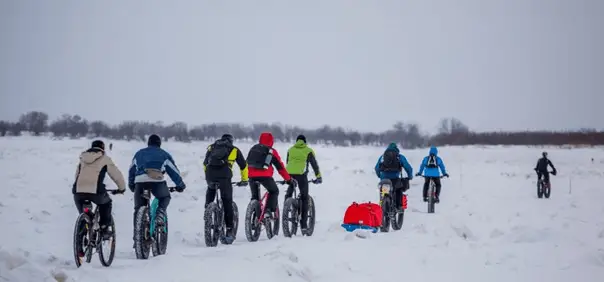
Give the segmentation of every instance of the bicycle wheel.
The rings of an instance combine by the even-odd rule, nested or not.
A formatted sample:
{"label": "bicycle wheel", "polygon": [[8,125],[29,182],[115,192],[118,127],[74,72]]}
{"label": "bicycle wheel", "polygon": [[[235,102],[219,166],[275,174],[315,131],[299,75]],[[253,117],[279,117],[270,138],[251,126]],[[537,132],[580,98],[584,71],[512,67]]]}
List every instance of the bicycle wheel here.
{"label": "bicycle wheel", "polygon": [[155,217],[155,222],[154,227],[155,229],[153,233],[152,250],[153,256],[157,256],[165,254],[167,250],[168,238],[168,223],[167,216],[163,213],[158,213]]}
{"label": "bicycle wheel", "polygon": [[220,213],[218,206],[215,202],[211,202],[207,207],[204,213],[204,237],[205,243],[207,247],[213,247],[217,246],[219,238],[222,236],[222,227]]}
{"label": "bicycle wheel", "polygon": [[285,200],[284,206],[284,210],[283,214],[282,219],[283,232],[284,236],[289,238],[297,233],[299,216],[298,215],[298,211],[295,204],[297,200],[292,197]]}
{"label": "bicycle wheel", "polygon": [[309,202],[308,201],[309,206],[308,209],[307,224],[308,230],[307,228],[306,236],[311,236],[314,232],[315,225],[316,221],[316,212],[315,205],[313,197],[312,198],[309,194],[308,198]]}
{"label": "bicycle wheel", "polygon": [[235,202],[233,200],[232,204],[233,214],[233,234],[234,238],[233,241],[229,242],[227,241],[226,236],[226,226],[224,218],[224,210],[221,211],[220,216],[219,218],[222,219],[221,230],[220,228],[221,233],[220,240],[221,244],[228,245],[233,244],[231,243],[235,240],[238,228],[238,208]]}
{"label": "bicycle wheel", "polygon": [[389,195],[385,195],[382,201],[381,207],[382,211],[382,224],[380,228],[381,233],[382,232],[389,232],[390,224],[390,219],[389,214],[390,212],[391,200]]}
{"label": "bicycle wheel", "polygon": [[78,216],[75,223],[73,237],[73,250],[75,262],[78,269],[81,265],[84,257],[79,255],[86,255],[88,246],[89,228],[92,226],[90,218],[87,214],[83,213]]}
{"label": "bicycle wheel", "polygon": [[543,188],[543,194],[545,197],[546,198],[550,198],[551,190],[551,184],[547,183]]}
{"label": "bicycle wheel", "polygon": [[434,213],[435,211],[435,185],[433,181],[431,179],[428,193],[428,213]]}
{"label": "bicycle wheel", "polygon": [[405,210],[401,208],[401,209],[391,207],[393,215],[393,218],[391,218],[391,223],[393,231],[394,230],[399,230],[402,228],[404,220]]}
{"label": "bicycle wheel", "polygon": [[[113,215],[111,218],[111,225],[112,235],[109,240],[103,240],[101,234],[97,234],[97,250],[99,255],[99,259],[102,265],[108,268],[112,263],[115,253],[116,241],[116,233],[115,224],[113,220]],[[109,247],[109,251],[108,255],[103,248],[103,243],[108,243]]]}
{"label": "bicycle wheel", "polygon": [[538,198],[542,198],[544,193],[543,190],[543,184],[541,180],[538,180],[537,185],[537,194]]}
{"label": "bicycle wheel", "polygon": [[249,242],[256,242],[259,238],[261,231],[261,225],[259,222],[260,213],[261,209],[259,201],[255,200],[251,200],[247,207],[246,211],[245,220],[245,231],[246,237]]}
{"label": "bicycle wheel", "polygon": [[139,259],[148,259],[150,251],[150,241],[151,241],[149,229],[150,227],[150,221],[149,214],[147,206],[142,206],[136,211],[134,234],[134,242],[136,258]]}

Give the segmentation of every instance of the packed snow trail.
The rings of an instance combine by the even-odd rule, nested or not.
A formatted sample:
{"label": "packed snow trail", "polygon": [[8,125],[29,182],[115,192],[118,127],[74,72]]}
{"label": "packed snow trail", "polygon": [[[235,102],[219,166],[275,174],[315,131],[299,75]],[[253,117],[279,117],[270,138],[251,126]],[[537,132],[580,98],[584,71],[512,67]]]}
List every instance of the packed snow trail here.
{"label": "packed snow trail", "polygon": [[[76,269],[72,253],[72,232],[77,213],[72,199],[71,188],[79,153],[89,147],[90,139],[53,141],[43,137],[21,137],[17,138],[0,138],[0,175],[5,181],[0,193],[0,222],[4,228],[0,235],[0,281],[224,281],[440,281],[575,281],[590,282],[604,279],[604,213],[602,181],[604,174],[604,152],[600,149],[547,149],[560,173],[552,178],[552,199],[537,199],[533,167],[542,150],[519,147],[496,147],[440,148],[440,153],[451,175],[450,179],[443,179],[442,202],[436,206],[436,214],[426,214],[426,206],[421,200],[422,178],[413,179],[409,195],[409,206],[402,231],[357,236],[344,231],[340,226],[344,211],[351,202],[378,201],[378,195],[373,167],[384,148],[367,147],[339,148],[314,146],[324,178],[323,185],[311,185],[310,192],[316,201],[317,223],[313,237],[284,238],[282,234],[268,241],[264,232],[257,243],[246,242],[244,231],[244,212],[250,197],[249,187],[234,187],[234,197],[240,212],[240,225],[234,245],[206,248],[203,239],[203,208],[206,190],[201,161],[207,144],[166,142],[162,146],[172,154],[183,175],[188,187],[184,194],[173,193],[169,210],[170,230],[167,255],[143,261],[135,259],[132,245],[133,193],[112,196],[117,232],[116,258],[110,268],[102,267],[95,255],[91,263]],[[114,141],[113,151],[108,152],[125,175],[135,151],[146,144],[140,142]],[[402,150],[416,171],[427,150]],[[289,144],[277,142],[276,148],[284,153]],[[252,143],[236,143],[246,153]],[[283,185],[278,202],[282,208],[284,191]]]}

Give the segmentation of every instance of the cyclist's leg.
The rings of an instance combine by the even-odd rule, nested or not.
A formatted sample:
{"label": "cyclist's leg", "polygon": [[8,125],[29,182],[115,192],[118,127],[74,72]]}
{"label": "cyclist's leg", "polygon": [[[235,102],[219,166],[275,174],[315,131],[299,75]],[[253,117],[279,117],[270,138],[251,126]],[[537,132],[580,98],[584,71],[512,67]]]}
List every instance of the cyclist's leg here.
{"label": "cyclist's leg", "polygon": [[430,178],[428,177],[426,177],[424,178],[425,182],[423,188],[423,197],[424,201],[427,199],[428,195],[427,196],[428,192],[429,185],[430,181]]}
{"label": "cyclist's leg", "polygon": [[538,183],[540,181],[543,175],[541,172],[537,172],[538,179]]}
{"label": "cyclist's leg", "polygon": [[251,200],[255,200],[259,201],[260,199],[260,187],[257,181],[259,180],[251,178],[248,180],[250,180],[249,182],[251,193]]}
{"label": "cyclist's leg", "polygon": [[83,211],[84,200],[83,195],[75,193],[77,194],[73,194],[74,202],[77,210],[80,215]]}
{"label": "cyclist's leg", "polygon": [[158,215],[167,215],[167,209],[169,205],[171,198],[169,188],[166,182],[164,181],[160,182],[152,183],[152,189],[151,191],[154,197],[158,198],[158,209],[157,211]]}
{"label": "cyclist's leg", "polygon": [[216,196],[217,191],[214,189],[210,189],[210,184],[214,181],[207,181],[208,187],[206,190],[205,204],[204,207],[207,207],[210,203],[214,201]]}
{"label": "cyclist's leg", "polygon": [[402,179],[396,179],[391,179],[391,180],[393,184],[394,195],[392,195],[394,198],[394,202],[396,207],[398,208],[402,207],[402,197],[404,186]]}
{"label": "cyclist's leg", "polygon": [[272,177],[268,178],[264,178],[261,183],[265,187],[269,194],[268,196],[267,203],[267,211],[271,211],[272,212],[276,211],[276,210],[278,206],[278,199],[279,189],[275,181]]}
{"label": "cyclist's leg", "polygon": [[98,195],[94,195],[91,200],[98,206],[100,218],[99,223],[102,226],[109,226],[111,223],[112,201],[112,200],[107,193],[106,193]]}
{"label": "cyclist's leg", "polygon": [[545,183],[550,184],[550,177],[549,172],[545,172],[544,171],[543,176]]}
{"label": "cyclist's leg", "polygon": [[433,177],[434,184],[435,182],[436,190],[436,197],[438,200],[440,195],[441,189],[441,182],[440,178],[436,177],[434,179]]}
{"label": "cyclist's leg", "polygon": [[[293,188],[290,184],[290,187],[289,185],[285,194],[284,200],[288,199],[288,198],[292,197],[294,190],[294,186]],[[296,175],[289,175],[294,178],[295,178],[294,176]],[[296,180],[298,180],[297,177]]]}
{"label": "cyclist's leg", "polygon": [[[307,218],[309,198],[309,184],[308,179],[306,174],[302,175],[290,175],[297,181],[300,194],[301,202],[301,228],[306,230],[307,226]],[[293,191],[293,187],[290,186],[287,190],[292,189]]]}
{"label": "cyclist's leg", "polygon": [[144,199],[142,195],[144,190],[150,183],[137,183],[135,184],[134,195],[134,203],[133,224],[133,229],[136,225],[136,214],[138,209],[142,206],[146,205],[146,199]]}
{"label": "cyclist's leg", "polygon": [[233,187],[231,183],[231,179],[225,179],[220,181],[220,193],[223,204],[225,224],[228,230],[233,228],[233,208],[232,204],[233,200]]}

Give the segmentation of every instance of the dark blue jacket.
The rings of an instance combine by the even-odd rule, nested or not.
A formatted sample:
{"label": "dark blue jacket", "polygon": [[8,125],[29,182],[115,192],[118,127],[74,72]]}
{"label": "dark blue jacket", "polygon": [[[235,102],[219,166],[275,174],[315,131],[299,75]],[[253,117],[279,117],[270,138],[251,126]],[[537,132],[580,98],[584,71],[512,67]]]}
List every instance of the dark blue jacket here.
{"label": "dark blue jacket", "polygon": [[429,154],[432,155],[436,156],[436,162],[438,167],[436,168],[426,168],[429,158],[429,156],[426,156],[423,160],[420,166],[419,170],[419,174],[425,173],[424,174],[425,177],[439,177],[441,176],[440,172],[443,174],[447,174],[447,172],[444,163],[440,157],[438,157],[438,151],[436,147],[431,147]]}
{"label": "dark blue jacket", "polygon": [[[413,179],[413,171],[411,166],[404,155],[400,154],[400,152],[395,143],[391,143],[385,151],[393,150],[399,154],[400,164],[404,169],[409,179]],[[379,157],[379,158],[375,166],[375,172],[377,176],[381,179],[392,179],[401,178],[402,175],[402,171],[394,172],[382,172],[380,169],[380,165],[383,161],[383,155]]]}
{"label": "dark blue jacket", "polygon": [[136,183],[155,182],[162,182],[166,180],[162,179],[158,180],[150,178],[145,172],[145,169],[154,169],[159,170],[163,173],[167,173],[176,186],[183,187],[184,183],[177,167],[171,155],[159,147],[153,146],[149,146],[138,151],[133,158],[132,164],[129,170],[128,183],[130,187]]}

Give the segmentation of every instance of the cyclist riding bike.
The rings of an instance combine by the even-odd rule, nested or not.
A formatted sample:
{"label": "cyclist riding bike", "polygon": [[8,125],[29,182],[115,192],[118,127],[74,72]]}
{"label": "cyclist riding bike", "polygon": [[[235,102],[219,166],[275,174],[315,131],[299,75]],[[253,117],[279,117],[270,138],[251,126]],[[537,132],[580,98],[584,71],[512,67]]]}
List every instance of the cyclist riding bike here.
{"label": "cyclist riding bike", "polygon": [[[379,157],[375,167],[376,176],[382,180],[389,179],[392,183],[394,190],[394,199],[397,208],[402,209],[402,201],[403,193],[409,189],[409,182],[413,177],[413,171],[411,166],[404,155],[401,154],[399,149],[395,143],[390,143],[384,152],[382,156]],[[402,174],[403,168],[408,177],[403,178]]]}
{"label": "cyclist riding bike", "polygon": [[428,155],[423,159],[418,172],[415,176],[421,176],[423,172],[425,178],[425,182],[423,188],[423,201],[426,202],[428,201],[428,192],[430,180],[432,180],[436,187],[434,203],[439,203],[439,197],[441,189],[440,173],[442,172],[443,176],[449,177],[447,172],[443,161],[438,155],[438,151],[436,147],[431,147]]}
{"label": "cyclist riding bike", "polygon": [[129,188],[134,194],[134,207],[133,226],[135,225],[136,217],[136,211],[145,204],[145,200],[143,196],[144,189],[149,189],[153,195],[158,201],[158,207],[157,214],[165,217],[171,198],[169,188],[163,174],[167,173],[176,186],[175,189],[178,192],[183,192],[186,186],[176,165],[171,155],[161,148],[161,139],[158,135],[154,134],[148,138],[148,147],[142,149],[136,152],[132,161],[132,164],[129,170],[128,184]]}
{"label": "cyclist riding bike", "polygon": [[[118,191],[113,194],[123,194],[125,190],[125,181],[123,175],[114,163],[110,157],[105,154],[105,144],[100,140],[96,140],[91,143],[91,148],[80,154],[79,161],[75,175],[75,179],[72,190],[74,201],[79,214],[83,212],[83,206],[86,201],[94,202],[97,205],[99,210],[101,233],[104,240],[110,239],[113,234],[113,230],[110,230],[111,223],[112,201],[107,192],[104,182],[105,175],[108,174],[118,187]],[[83,250],[77,252],[83,256]],[[80,250],[83,247],[79,246]]]}
{"label": "cyclist riding bike", "polygon": [[[322,179],[318,164],[316,159],[314,150],[307,145],[307,141],[305,135],[299,135],[296,139],[296,143],[288,150],[286,160],[286,169],[290,176],[295,179],[298,185],[302,207],[301,212],[301,231],[303,235],[307,234],[307,226],[309,194],[309,182],[307,176],[309,171],[308,166],[312,166],[316,179],[316,183],[321,183]],[[290,184],[285,195],[285,200],[292,197],[295,188]]]}
{"label": "cyclist riding bike", "polygon": [[274,218],[274,212],[277,210],[279,189],[273,177],[275,167],[278,172],[290,186],[296,187],[297,183],[288,173],[284,165],[278,152],[272,147],[274,143],[273,135],[269,132],[263,132],[259,138],[259,143],[253,146],[250,150],[247,157],[248,171],[252,196],[252,200],[260,200],[260,188],[258,183],[265,187],[268,192],[267,206],[265,216],[268,218]]}
{"label": "cyclist riding bike", "polygon": [[552,162],[548,159],[548,155],[547,151],[542,153],[542,158],[539,159],[534,169],[536,172],[538,177],[538,181],[540,181],[542,177],[547,184],[550,184],[548,166],[551,166],[552,170],[553,170],[552,173],[554,176],[558,173]]}
{"label": "cyclist riding bike", "polygon": [[[237,186],[247,186],[248,180],[248,170],[246,161],[240,149],[233,145],[234,137],[230,134],[224,134],[219,140],[208,146],[203,163],[205,173],[205,177],[208,184],[215,182],[219,183],[219,187],[224,209],[224,216],[226,228],[226,232],[225,236],[228,242],[232,242],[236,234],[233,234],[234,213],[232,204],[233,200],[233,188],[231,180],[233,176],[232,168],[235,161],[241,170],[241,181],[237,183]],[[217,190],[213,189],[206,189],[206,195],[205,208],[215,200]]]}

